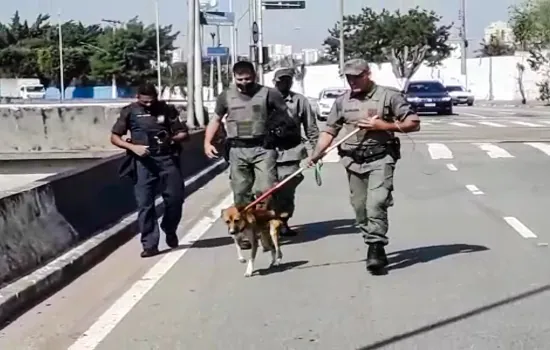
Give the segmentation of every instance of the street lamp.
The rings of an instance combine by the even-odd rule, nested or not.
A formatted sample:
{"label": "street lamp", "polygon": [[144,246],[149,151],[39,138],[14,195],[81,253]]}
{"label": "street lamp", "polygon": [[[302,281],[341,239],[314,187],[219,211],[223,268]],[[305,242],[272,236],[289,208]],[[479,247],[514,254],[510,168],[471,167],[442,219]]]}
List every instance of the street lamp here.
{"label": "street lamp", "polygon": [[61,14],[61,10],[58,10],[58,32],[59,38],[58,42],[59,48],[59,54],[60,66],[59,70],[60,78],[60,98],[63,102],[65,96],[64,75],[64,71],[63,50],[63,40],[62,31]]}
{"label": "street lamp", "polygon": [[[113,29],[112,31],[113,41],[116,36],[116,25],[123,25],[123,22],[119,20],[103,19],[100,21],[105,22],[111,24]],[[116,76],[114,73],[112,76],[112,99],[116,99],[118,96],[117,87]]]}

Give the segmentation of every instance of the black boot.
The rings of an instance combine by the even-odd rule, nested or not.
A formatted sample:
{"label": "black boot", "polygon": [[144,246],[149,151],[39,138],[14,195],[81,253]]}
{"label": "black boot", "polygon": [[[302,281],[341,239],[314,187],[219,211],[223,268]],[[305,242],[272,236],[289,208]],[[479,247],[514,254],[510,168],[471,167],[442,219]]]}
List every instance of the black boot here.
{"label": "black boot", "polygon": [[297,235],[297,232],[291,229],[286,221],[285,221],[281,229],[280,234],[281,237],[293,237]]}
{"label": "black boot", "polygon": [[367,255],[366,266],[367,270],[373,274],[379,274],[384,272],[385,268],[388,264],[388,260],[385,252],[384,245],[380,243],[369,244]]}

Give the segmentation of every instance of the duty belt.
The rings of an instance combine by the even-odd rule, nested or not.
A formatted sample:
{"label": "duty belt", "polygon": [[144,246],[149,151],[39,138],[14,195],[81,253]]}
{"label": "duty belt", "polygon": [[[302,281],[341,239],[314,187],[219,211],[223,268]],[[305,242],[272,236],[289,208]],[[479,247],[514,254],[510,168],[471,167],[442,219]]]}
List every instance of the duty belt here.
{"label": "duty belt", "polygon": [[264,145],[264,138],[252,138],[248,139],[240,138],[231,138],[227,140],[227,142],[228,146],[232,148],[248,148],[259,147]]}
{"label": "duty belt", "polygon": [[378,160],[382,159],[388,155],[390,155],[396,160],[400,159],[400,140],[397,138],[395,138],[383,144],[367,145],[359,146],[352,150],[344,150],[340,147],[338,147],[338,152],[339,156],[352,158],[355,163],[362,164],[369,163]]}

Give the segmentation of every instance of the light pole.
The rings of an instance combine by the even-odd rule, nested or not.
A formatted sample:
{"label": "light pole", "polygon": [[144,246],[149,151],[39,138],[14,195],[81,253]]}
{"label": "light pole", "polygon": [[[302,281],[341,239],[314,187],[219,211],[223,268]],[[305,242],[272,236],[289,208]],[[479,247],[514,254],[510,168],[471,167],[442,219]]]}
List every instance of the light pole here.
{"label": "light pole", "polygon": [[60,99],[63,101],[65,97],[64,75],[63,49],[62,23],[61,22],[61,10],[58,10],[58,32],[59,38],[58,42],[59,46],[59,54],[60,66],[59,70],[60,80]]}
{"label": "light pole", "polygon": [[161,78],[161,64],[160,43],[160,34],[159,13],[159,7],[158,0],[153,1],[155,5],[156,23],[156,39],[157,61],[157,79],[159,99],[160,99],[162,95],[161,88],[162,81]]}
{"label": "light pole", "polygon": [[[102,22],[104,22],[108,23],[112,25],[112,32],[113,44],[116,36],[116,25],[122,25],[123,23],[122,21],[118,20],[105,19],[101,19]],[[112,99],[116,99],[118,96],[117,88],[116,75],[112,73]]]}
{"label": "light pole", "polygon": [[344,49],[345,51],[344,42],[344,0],[339,0],[340,2],[340,15],[339,36],[340,46],[339,51],[340,73],[344,82],[344,64],[345,56]]}
{"label": "light pole", "polygon": [[194,90],[194,55],[195,37],[194,33],[195,29],[195,6],[196,0],[187,0],[188,10],[187,42],[187,109],[186,111],[188,116],[187,123],[190,128],[194,128],[195,126]]}

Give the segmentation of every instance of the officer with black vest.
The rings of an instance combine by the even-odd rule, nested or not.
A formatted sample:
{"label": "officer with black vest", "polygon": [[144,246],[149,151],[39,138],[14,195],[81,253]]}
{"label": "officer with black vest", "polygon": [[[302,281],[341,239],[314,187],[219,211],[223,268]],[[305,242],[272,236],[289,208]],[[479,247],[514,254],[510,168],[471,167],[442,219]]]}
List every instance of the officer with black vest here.
{"label": "officer with black vest", "polygon": [[[289,129],[297,127],[294,122],[283,97],[276,89],[264,86],[256,82],[256,74],[253,64],[247,61],[239,61],[233,67],[235,84],[230,86],[218,96],[215,108],[215,115],[210,121],[205,133],[204,148],[206,155],[211,158],[215,158],[219,155],[218,151],[212,144],[212,140],[222,124],[222,118],[226,115],[227,152],[226,157],[230,165],[230,182],[234,197],[234,203],[238,206],[243,206],[251,202],[251,193],[263,193],[275,185],[277,181],[276,163],[277,159],[277,148],[281,140],[285,139]],[[241,247],[245,249],[249,247],[249,242],[242,242]]]}
{"label": "officer with black vest", "polygon": [[[139,211],[138,216],[138,227],[141,234],[141,241],[143,248],[141,256],[145,258],[159,254],[158,246],[160,237],[155,208],[155,199],[159,185],[164,204],[164,212],[161,227],[165,233],[167,245],[171,248],[175,248],[180,244],[176,231],[182,215],[182,208],[184,200],[184,181],[179,164],[180,143],[188,136],[188,130],[185,124],[180,121],[178,112],[175,107],[157,99],[157,90],[153,84],[144,84],[137,89],[137,101],[124,107],[112,128],[111,143],[119,148],[126,149],[133,163],[133,173],[135,196]],[[131,140],[121,139],[130,130]]]}
{"label": "officer with black vest", "polygon": [[[312,151],[315,147],[319,136],[319,130],[316,120],[316,115],[307,98],[303,95],[295,92],[291,90],[295,73],[294,68],[282,68],[274,72],[273,84],[281,92],[298,127],[297,131],[298,143],[286,148],[288,149],[280,148],[278,153],[277,166],[278,180],[281,181],[298,170],[302,160],[306,159],[308,155],[306,145],[303,141],[301,134],[300,126],[302,126],[307,140]],[[276,201],[277,211],[282,212],[289,213],[288,221],[293,215],[295,208],[295,193],[298,186],[304,179],[303,174],[299,174],[282,187],[279,191],[274,194]],[[289,227],[286,220],[280,236],[295,236],[296,232]]]}

